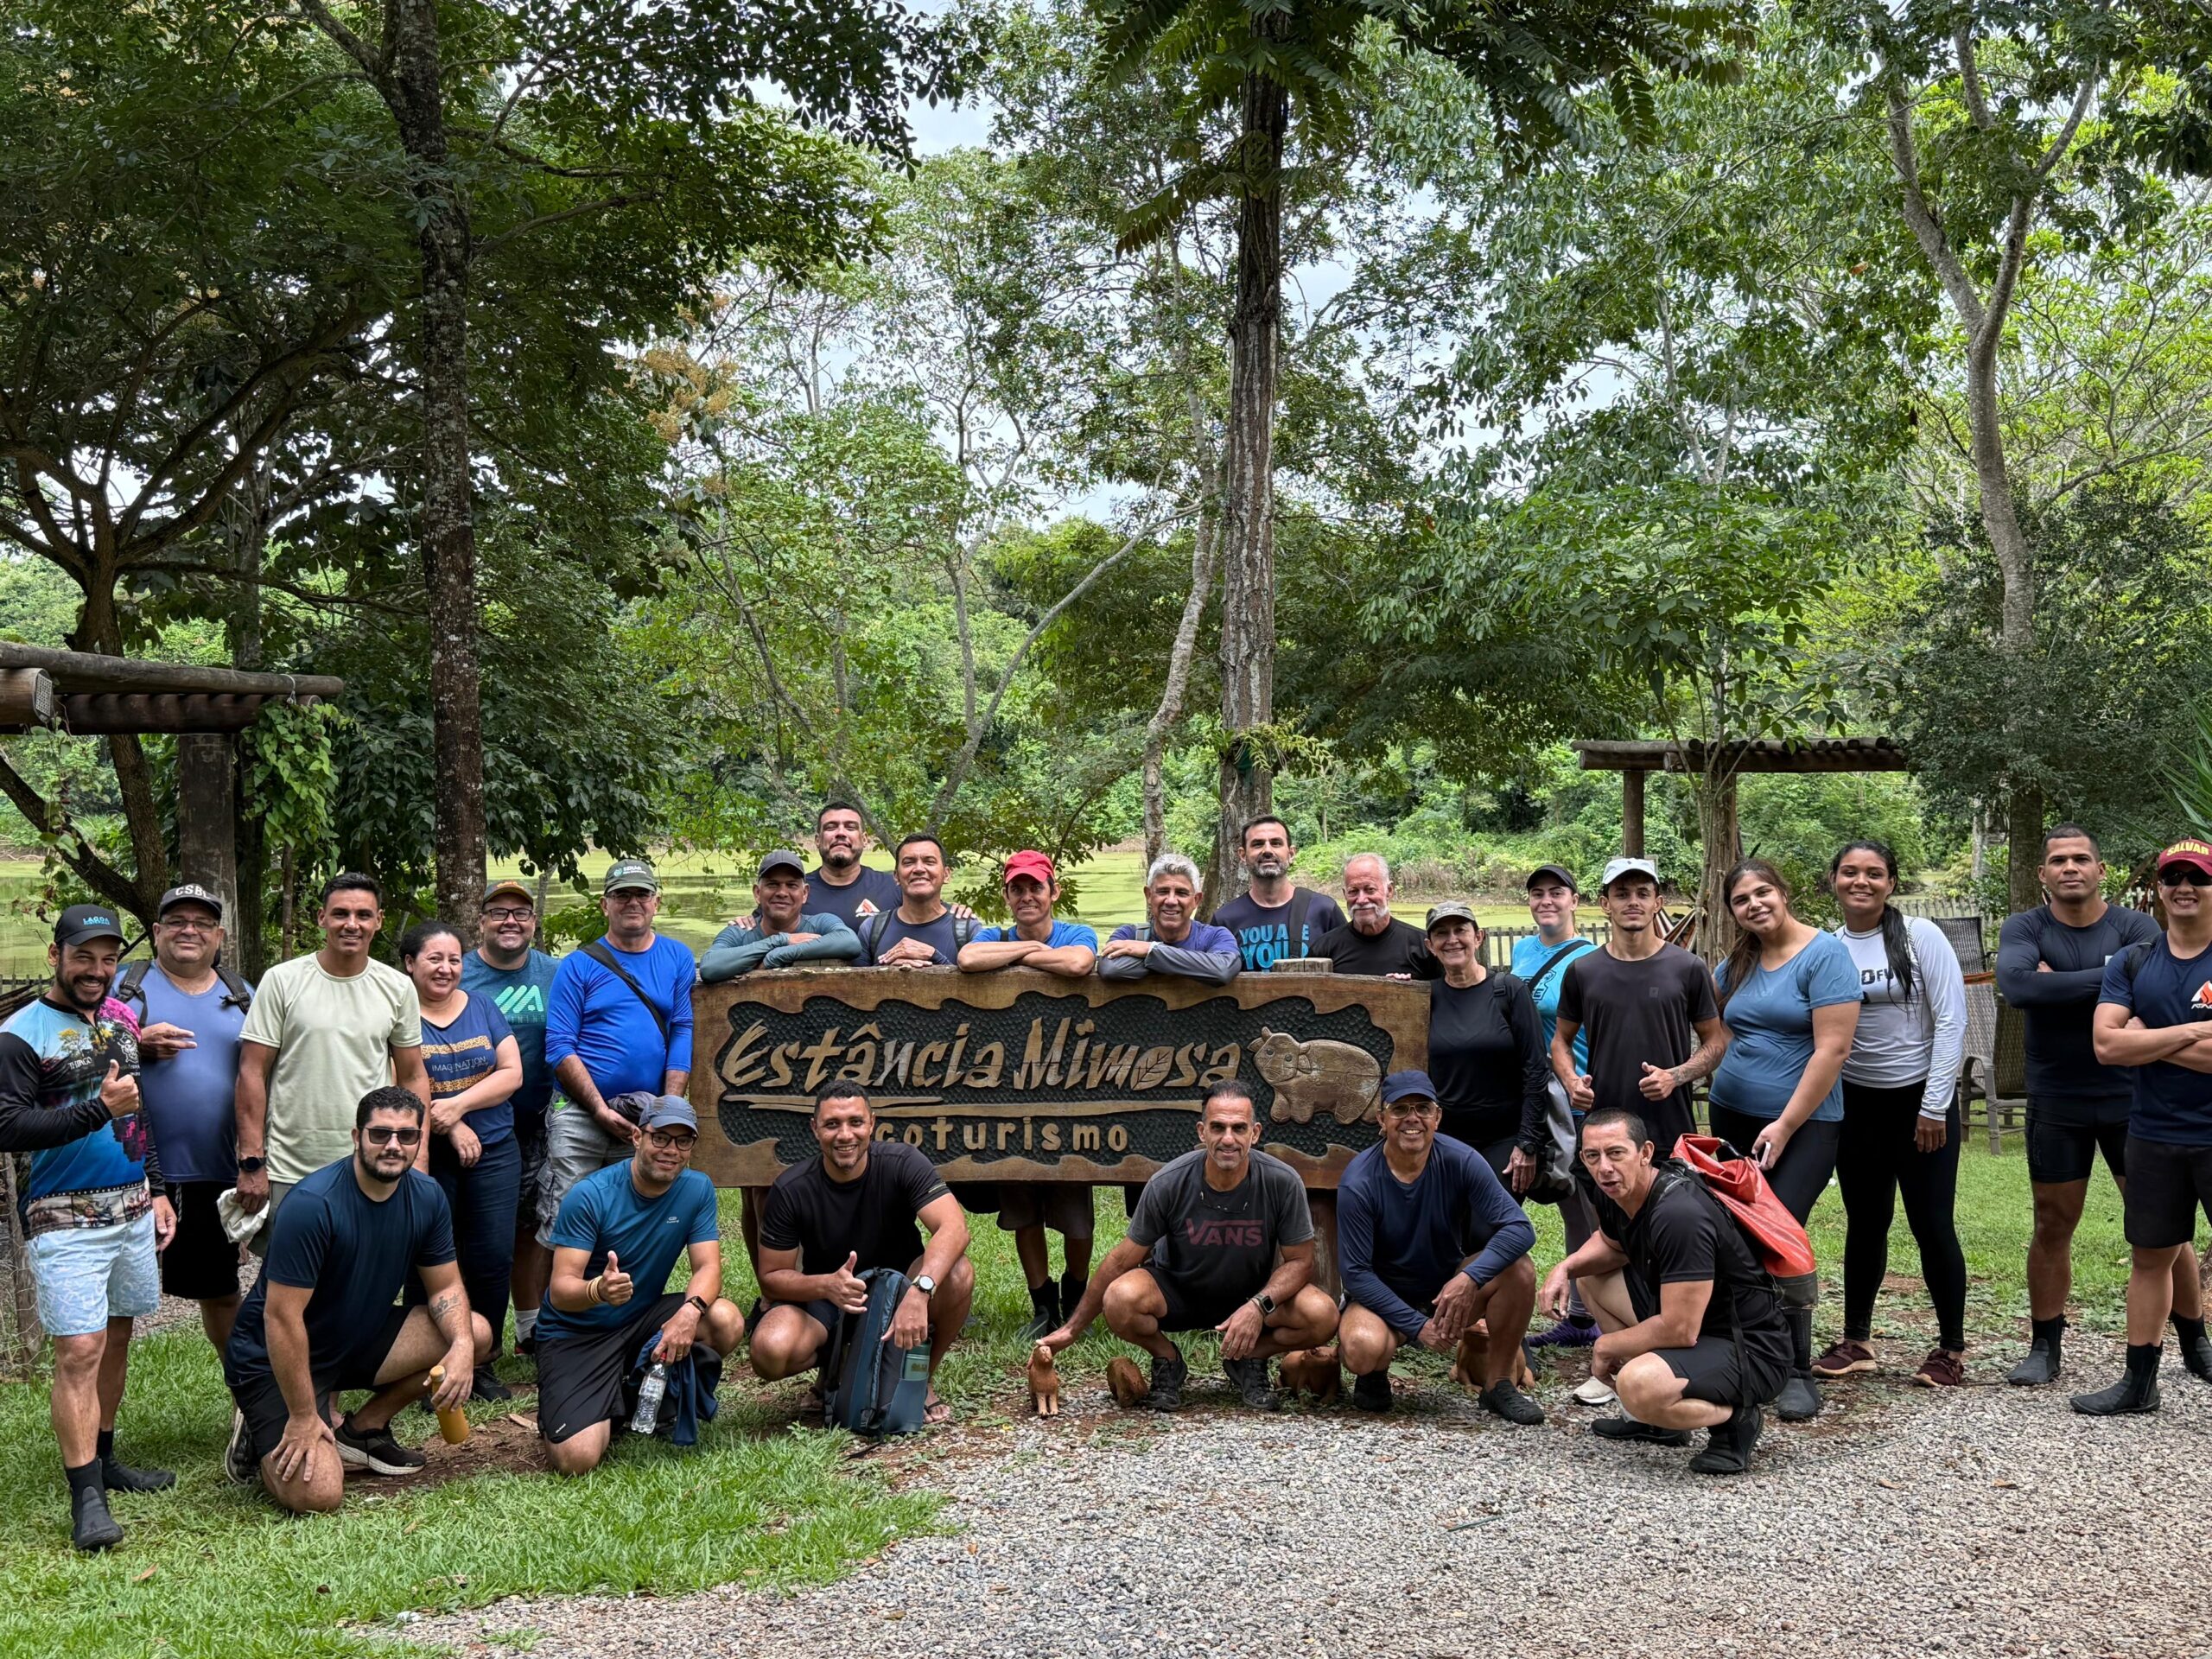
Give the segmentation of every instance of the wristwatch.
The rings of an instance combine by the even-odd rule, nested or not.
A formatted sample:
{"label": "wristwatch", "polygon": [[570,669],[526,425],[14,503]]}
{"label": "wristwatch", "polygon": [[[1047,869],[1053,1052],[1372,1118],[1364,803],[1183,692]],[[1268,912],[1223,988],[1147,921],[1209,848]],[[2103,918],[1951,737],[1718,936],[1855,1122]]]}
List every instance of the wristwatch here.
{"label": "wristwatch", "polygon": [[257,1155],[238,1158],[236,1165],[238,1173],[259,1173],[265,1168],[265,1158]]}
{"label": "wristwatch", "polygon": [[938,1283],[931,1275],[925,1274],[914,1275],[910,1287],[921,1292],[926,1299],[934,1294]]}
{"label": "wristwatch", "polygon": [[1259,1308],[1264,1317],[1271,1316],[1278,1306],[1273,1298],[1263,1290],[1253,1296],[1249,1300]]}
{"label": "wristwatch", "polygon": [[695,1308],[702,1318],[709,1312],[708,1304],[702,1297],[694,1294],[685,1297],[685,1302]]}

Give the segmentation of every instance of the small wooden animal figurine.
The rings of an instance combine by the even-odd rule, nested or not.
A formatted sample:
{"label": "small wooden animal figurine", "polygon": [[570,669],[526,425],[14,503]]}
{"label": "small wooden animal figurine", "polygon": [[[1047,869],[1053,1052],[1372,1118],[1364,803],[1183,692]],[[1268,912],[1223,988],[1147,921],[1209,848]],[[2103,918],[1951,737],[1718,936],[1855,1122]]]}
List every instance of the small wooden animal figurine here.
{"label": "small wooden animal figurine", "polygon": [[1341,1396],[1340,1353],[1335,1344],[1285,1354],[1278,1363],[1283,1388],[1295,1394],[1308,1395],[1322,1405],[1336,1402]]}
{"label": "small wooden animal figurine", "polygon": [[[1486,1322],[1479,1319],[1461,1337],[1452,1375],[1452,1381],[1478,1394],[1485,1386],[1489,1340]],[[1525,1390],[1534,1387],[1534,1376],[1524,1353],[1517,1348],[1510,1376],[1516,1388]]]}
{"label": "small wooden animal figurine", "polygon": [[1027,1366],[1027,1378],[1036,1415],[1045,1417],[1060,1414],[1061,1385],[1052,1350],[1040,1342],[1033,1351]]}
{"label": "small wooden animal figurine", "polygon": [[1108,1387],[1117,1405],[1126,1408],[1138,1405],[1149,1393],[1149,1386],[1143,1374],[1133,1361],[1125,1357],[1117,1357],[1109,1362],[1107,1370]]}

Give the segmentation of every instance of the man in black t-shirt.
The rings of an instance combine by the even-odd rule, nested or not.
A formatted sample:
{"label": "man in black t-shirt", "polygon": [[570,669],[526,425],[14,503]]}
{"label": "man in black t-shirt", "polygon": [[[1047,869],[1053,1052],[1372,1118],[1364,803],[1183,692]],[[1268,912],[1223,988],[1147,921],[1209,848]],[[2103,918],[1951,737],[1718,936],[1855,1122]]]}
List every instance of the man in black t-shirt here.
{"label": "man in black t-shirt", "polygon": [[[2038,875],[2048,902],[2005,919],[1995,969],[1999,994],[2022,1014],[2026,1063],[2026,1154],[2034,1213],[2026,1260],[2032,1345],[2006,1379],[2019,1387],[2047,1385],[2061,1374],[2066,1307],[2071,1290],[2071,1243],[2085,1206],[2088,1184],[2100,1149],[2116,1185],[2126,1192],[2126,1155],[2133,1084],[2127,1070],[2101,1065],[2093,1047],[2092,1024],[2107,964],[2135,944],[2159,939],[2158,924],[2147,914],[2108,904],[2101,893],[2106,868],[2095,839],[2079,824],[2060,823],[2046,832]],[[2172,1285],[2180,1306],[2200,1306],[2194,1265],[2177,1264]]]}
{"label": "man in black t-shirt", "polygon": [[1742,1473],[1762,1427],[1761,1404],[1775,1397],[1789,1374],[1793,1349],[1779,1294],[1732,1217],[1693,1175],[1655,1166],[1655,1147],[1643,1121],[1630,1109],[1601,1107],[1591,1111],[1583,1127],[1580,1154],[1592,1186],[1600,1231],[1547,1275],[1540,1300],[1555,1316],[1564,1313],[1572,1281],[1604,1331],[1592,1351],[1592,1374],[1611,1382],[1627,1414],[1592,1425],[1601,1438],[1687,1445],[1693,1429],[1709,1429],[1709,1445],[1690,1464],[1700,1473]]}
{"label": "man in black t-shirt", "polygon": [[868,842],[862,816],[857,805],[840,798],[823,803],[817,814],[817,842],[820,867],[807,874],[806,912],[832,913],[857,932],[863,918],[897,907],[902,897],[899,883],[893,873],[865,866],[861,861]]}
{"label": "man in black t-shirt", "polygon": [[[1578,1111],[1611,1107],[1642,1116],[1664,1154],[1670,1155],[1677,1137],[1694,1129],[1691,1084],[1713,1073],[1727,1049],[1728,1033],[1719,1016],[1711,975],[1696,956],[1664,942],[1658,932],[1659,890],[1656,868],[1643,859],[1622,857],[1606,865],[1599,897],[1611,929],[1605,945],[1572,960],[1565,971],[1551,1047],[1551,1065]],[[1576,1033],[1587,1027],[1588,1073],[1580,1072],[1573,1052]]]}
{"label": "man in black t-shirt", "polygon": [[1320,938],[1342,925],[1344,918],[1333,900],[1323,893],[1293,886],[1288,874],[1297,854],[1281,819],[1268,816],[1246,823],[1240,837],[1240,849],[1249,879],[1247,893],[1220,906],[1211,921],[1235,935],[1244,971],[1264,972],[1278,959],[1312,956]]}
{"label": "man in black t-shirt", "polygon": [[1440,975],[1421,929],[1395,918],[1391,910],[1394,886],[1387,861],[1377,855],[1362,854],[1346,861],[1342,880],[1349,919],[1320,937],[1311,954],[1331,959],[1335,973],[1433,980]]}
{"label": "man in black t-shirt", "polygon": [[[226,1469],[234,1481],[251,1481],[257,1465],[264,1487],[279,1505],[294,1512],[332,1512],[342,1503],[344,1467],[404,1477],[423,1466],[426,1459],[398,1446],[388,1427],[396,1413],[427,1392],[432,1366],[444,1368],[432,1402],[457,1408],[469,1398],[476,1364],[488,1363],[494,1338],[485,1318],[471,1313],[457,1267],[450,1211],[438,1184],[413,1166],[424,1128],[423,1103],[411,1090],[385,1086],[371,1091],[358,1105],[351,1158],[312,1173],[293,1187],[274,1219],[261,1276],[241,1306],[222,1363],[236,1408]],[[374,1392],[340,1420],[333,1418],[334,1395],[353,1389]],[[398,1305],[409,1278],[419,1274],[428,1306]]]}
{"label": "man in black t-shirt", "polygon": [[[750,1363],[764,1381],[787,1377],[817,1363],[841,1319],[865,1310],[868,1289],[859,1275],[870,1268],[890,1268],[906,1273],[912,1282],[893,1319],[892,1339],[905,1349],[929,1344],[931,1387],[927,1421],[942,1423],[951,1414],[933,1388],[938,1364],[966,1322],[974,1289],[967,1221],[959,1204],[922,1151],[901,1141],[875,1141],[875,1120],[865,1092],[855,1084],[832,1082],[816,1098],[811,1127],[822,1156],[785,1171],[770,1189],[761,1226],[760,1285],[766,1303],[752,1332]],[[925,1246],[916,1224],[929,1235]]]}
{"label": "man in black t-shirt", "polygon": [[1311,1283],[1314,1251],[1313,1224],[1300,1179],[1287,1164],[1254,1148],[1260,1128],[1248,1087],[1229,1080],[1214,1085],[1201,1108],[1198,1149],[1168,1162],[1145,1186],[1123,1239],[1102,1262],[1067,1320],[1039,1344],[1055,1355],[1077,1340],[1103,1310],[1109,1330],[1154,1357],[1148,1407],[1163,1412],[1179,1409],[1188,1365],[1167,1333],[1205,1328],[1221,1332],[1223,1369],[1247,1405],[1270,1411],[1280,1404],[1267,1376],[1269,1357],[1325,1344],[1337,1327],[1335,1300]]}

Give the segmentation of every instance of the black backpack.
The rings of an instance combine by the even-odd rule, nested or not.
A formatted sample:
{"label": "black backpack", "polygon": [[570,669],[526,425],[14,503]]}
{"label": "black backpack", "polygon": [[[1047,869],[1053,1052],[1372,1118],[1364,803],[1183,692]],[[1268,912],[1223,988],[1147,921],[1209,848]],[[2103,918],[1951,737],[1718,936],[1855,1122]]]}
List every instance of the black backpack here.
{"label": "black backpack", "polygon": [[[140,959],[129,963],[111,993],[117,1000],[128,1005],[135,1002],[141,1016],[147,1011],[143,982],[155,963],[151,959]],[[250,1008],[253,994],[249,985],[219,961],[214,969],[226,991],[220,1005],[224,1008],[236,1007],[243,1011]]]}

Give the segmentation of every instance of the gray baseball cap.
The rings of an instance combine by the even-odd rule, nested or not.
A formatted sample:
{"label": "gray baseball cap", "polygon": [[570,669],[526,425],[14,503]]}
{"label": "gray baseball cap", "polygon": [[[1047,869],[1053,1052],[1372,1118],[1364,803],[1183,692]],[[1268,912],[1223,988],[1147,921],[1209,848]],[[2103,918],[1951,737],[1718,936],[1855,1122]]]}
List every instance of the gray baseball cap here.
{"label": "gray baseball cap", "polygon": [[640,1131],[674,1127],[688,1128],[696,1134],[698,1124],[695,1110],[684,1096],[664,1094],[657,1096],[641,1111],[639,1122]]}
{"label": "gray baseball cap", "polygon": [[1624,856],[1612,859],[1605,867],[1600,885],[1600,893],[1607,890],[1615,880],[1626,874],[1642,874],[1650,879],[1656,887],[1660,884],[1661,878],[1656,864],[1645,858]]}
{"label": "gray baseball cap", "polygon": [[1427,912],[1425,926],[1427,931],[1433,931],[1440,924],[1452,920],[1465,920],[1479,930],[1480,925],[1470,906],[1458,901],[1447,901],[1431,907]]}
{"label": "gray baseball cap", "polygon": [[661,884],[652,863],[645,859],[620,859],[610,866],[604,879],[602,891],[606,894],[623,890],[641,889],[656,893],[660,891]]}
{"label": "gray baseball cap", "polygon": [[761,860],[756,873],[756,880],[764,880],[776,870],[786,868],[803,878],[806,874],[804,861],[797,852],[787,849],[778,849],[769,853]]}

